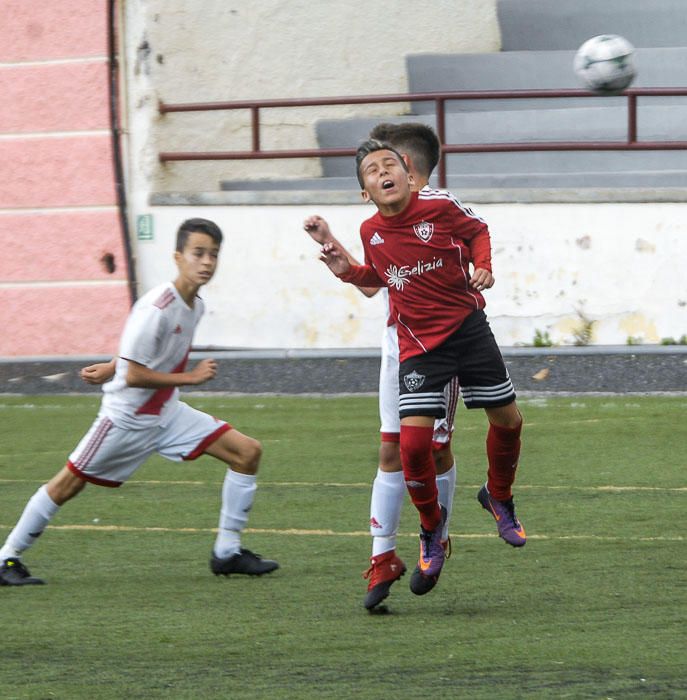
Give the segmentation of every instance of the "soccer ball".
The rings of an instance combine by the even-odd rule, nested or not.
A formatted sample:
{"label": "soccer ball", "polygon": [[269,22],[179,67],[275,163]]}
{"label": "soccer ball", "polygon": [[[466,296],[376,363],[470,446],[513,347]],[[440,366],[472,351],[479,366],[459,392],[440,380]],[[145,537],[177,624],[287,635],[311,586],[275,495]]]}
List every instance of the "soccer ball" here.
{"label": "soccer ball", "polygon": [[609,95],[620,93],[631,84],[636,75],[636,71],[633,60],[634,47],[624,38],[616,35],[600,35],[592,38],[583,43],[576,53],[573,65],[575,71],[578,76],[589,89],[597,93]]}

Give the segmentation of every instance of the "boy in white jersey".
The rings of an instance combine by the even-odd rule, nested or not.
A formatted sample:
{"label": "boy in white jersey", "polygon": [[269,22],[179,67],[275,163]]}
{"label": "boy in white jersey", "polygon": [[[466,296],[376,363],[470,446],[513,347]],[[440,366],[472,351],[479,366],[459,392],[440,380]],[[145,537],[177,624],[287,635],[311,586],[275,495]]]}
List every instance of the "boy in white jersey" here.
{"label": "boy in white jersey", "polygon": [[[396,552],[396,541],[402,506],[406,490],[399,451],[400,421],[398,409],[398,342],[396,325],[392,316],[385,289],[388,322],[382,338],[379,392],[380,434],[379,465],[372,487],[370,506],[370,532],[372,536],[372,554],[369,567],[363,576],[369,581],[363,605],[372,612],[388,597],[391,585],[405,573],[406,567]],[[431,127],[421,123],[391,124],[381,122],[370,131],[370,138],[382,140],[394,146],[403,156],[413,180],[413,189],[420,189],[426,185],[440,157],[440,142]],[[459,394],[458,380],[452,380],[445,387],[447,409],[445,418],[435,421],[433,455],[436,465],[439,502],[447,510],[441,539],[448,549],[449,523],[452,511],[457,471],[450,444],[454,417]],[[332,234],[326,221],[318,216],[312,216],[304,221],[304,228],[315,241],[322,245],[331,242],[341,245]],[[362,293],[371,298],[380,289],[360,287]],[[342,247],[351,263],[357,264],[354,258]]]}
{"label": "boy in white jersey", "polygon": [[511,489],[519,459],[522,418],[515,402],[515,391],[482,309],[486,305],[480,291],[492,285],[490,236],[486,224],[446,191],[426,189],[412,193],[407,166],[395,148],[377,141],[368,141],[360,146],[356,155],[357,172],[364,199],[375,203],[379,211],[360,226],[366,264],[356,267],[334,242],[323,245],[321,258],[341,280],[360,286],[387,286],[399,335],[399,411],[401,419],[400,449],[403,470],[411,500],[419,512],[421,524],[419,561],[411,579],[411,590],[420,596],[434,588],[446,557],[440,541],[444,516],[438,502],[431,448],[434,418],[445,415],[444,384],[452,377],[459,378],[466,408],[484,408],[488,417],[487,454],[488,460],[487,483],[478,492],[478,501],[495,518],[500,536],[515,548],[526,544],[525,531],[515,515]]}
{"label": "boy in white jersey", "polygon": [[261,455],[260,443],[234,429],[227,423],[193,408],[178,400],[179,386],[203,384],[216,375],[217,365],[214,359],[202,359],[191,371],[186,368],[194,331],[203,313],[204,304],[196,292],[213,277],[223,236],[218,226],[207,219],[188,219],[179,227],[174,257],[179,272],[176,279],[150,290],[132,308],[121,338],[118,359],[84,368],[82,378],[91,384],[105,383],[100,411],[92,426],[69,457],[66,466],[33,495],[0,551],[0,585],[43,584],[42,580],[32,576],[21,560],[22,553],[35,542],[62,505],[82,491],[87,482],[116,488],[127,480],[150,455],[156,452],[173,461],[193,460],[203,454],[211,455],[229,465],[223,486],[219,530],[210,561],[211,571],[217,575],[241,574],[262,575],[279,568],[277,562],[264,559],[241,546],[240,536],[254,499],[257,471]]}

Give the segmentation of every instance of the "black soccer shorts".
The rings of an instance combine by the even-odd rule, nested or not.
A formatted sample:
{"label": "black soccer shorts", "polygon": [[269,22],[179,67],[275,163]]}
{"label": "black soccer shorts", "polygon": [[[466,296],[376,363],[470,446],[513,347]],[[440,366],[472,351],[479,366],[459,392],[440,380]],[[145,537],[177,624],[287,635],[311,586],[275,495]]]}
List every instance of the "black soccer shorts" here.
{"label": "black soccer shorts", "polygon": [[486,408],[504,406],[515,400],[516,394],[501,354],[483,311],[479,310],[468,316],[460,327],[440,346],[426,353],[408,358],[399,365],[399,414],[401,418],[416,415],[444,417],[446,409],[443,388],[452,377],[458,377],[463,402],[467,408]]}

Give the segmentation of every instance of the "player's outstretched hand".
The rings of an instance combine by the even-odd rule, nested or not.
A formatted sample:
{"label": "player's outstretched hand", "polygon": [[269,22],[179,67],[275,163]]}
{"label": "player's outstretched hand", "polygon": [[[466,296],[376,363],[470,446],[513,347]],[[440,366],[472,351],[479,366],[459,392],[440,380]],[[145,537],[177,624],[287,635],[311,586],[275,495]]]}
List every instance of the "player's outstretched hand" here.
{"label": "player's outstretched hand", "polygon": [[335,275],[340,276],[347,273],[350,269],[351,265],[345,253],[340,246],[332,242],[323,244],[321,251],[320,260],[324,262]]}
{"label": "player's outstretched hand", "polygon": [[80,371],[80,378],[87,383],[93,385],[99,385],[104,383],[110,379],[114,375],[115,369],[115,361],[114,359],[106,363],[96,363],[83,368]]}
{"label": "player's outstretched hand", "polygon": [[304,224],[304,229],[315,241],[321,245],[332,240],[332,235],[326,220],[316,214],[305,219]]}
{"label": "player's outstretched hand", "polygon": [[470,280],[470,285],[478,291],[483,291],[484,289],[488,289],[492,287],[495,281],[492,273],[485,269],[476,267]]}
{"label": "player's outstretched hand", "polygon": [[216,360],[208,358],[202,360],[193,368],[189,374],[193,381],[191,383],[195,385],[200,385],[214,378],[217,372],[217,364]]}

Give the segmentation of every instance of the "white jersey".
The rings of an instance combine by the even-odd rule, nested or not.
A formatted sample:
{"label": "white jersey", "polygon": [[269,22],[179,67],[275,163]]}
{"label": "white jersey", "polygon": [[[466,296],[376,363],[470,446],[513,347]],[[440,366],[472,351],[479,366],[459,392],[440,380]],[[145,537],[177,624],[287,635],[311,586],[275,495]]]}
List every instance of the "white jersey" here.
{"label": "white jersey", "polygon": [[196,297],[193,308],[189,307],[181,297],[173,283],[169,282],[153,288],[138,300],[132,308],[121,337],[115,375],[103,388],[104,394],[99,415],[108,417],[116,426],[135,429],[160,425],[164,426],[178,404],[178,387],[152,389],[129,387],[126,382],[129,360],[136,362],[152,370],[167,373],[179,373],[185,370],[195,329],[204,311],[204,305],[200,297]]}

